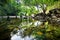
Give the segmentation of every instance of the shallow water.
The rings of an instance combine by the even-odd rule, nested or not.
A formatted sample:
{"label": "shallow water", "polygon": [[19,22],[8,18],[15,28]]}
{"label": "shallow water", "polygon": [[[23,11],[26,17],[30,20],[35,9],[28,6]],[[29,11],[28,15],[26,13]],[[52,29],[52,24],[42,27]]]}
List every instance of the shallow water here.
{"label": "shallow water", "polygon": [[23,38],[19,35],[19,31],[18,33],[12,36],[11,39],[12,40],[34,40],[34,37],[32,36],[27,36]]}
{"label": "shallow water", "polygon": [[[31,35],[32,36],[27,36],[23,38],[20,36],[24,34],[22,34],[24,30],[25,29],[20,29],[22,30],[18,30],[16,34],[13,34],[12,32],[11,37],[12,35],[11,40],[37,40],[33,38],[35,37]],[[37,21],[33,23],[35,24],[33,25],[37,26],[42,24],[42,22]],[[31,23],[30,22],[30,24],[31,24]]]}

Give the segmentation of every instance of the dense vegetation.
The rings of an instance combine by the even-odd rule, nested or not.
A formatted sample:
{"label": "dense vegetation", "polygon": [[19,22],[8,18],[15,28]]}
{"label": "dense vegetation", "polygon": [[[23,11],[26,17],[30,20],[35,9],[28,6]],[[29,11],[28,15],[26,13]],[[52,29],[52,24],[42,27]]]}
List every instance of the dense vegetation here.
{"label": "dense vegetation", "polygon": [[[6,37],[6,40],[7,40],[7,39],[12,31],[16,28],[17,30],[20,29],[24,29],[22,37],[24,37],[28,35],[28,36],[33,35],[34,36],[36,40],[60,40],[60,0],[0,0],[0,18],[1,16],[0,21],[0,38],[1,40],[4,39],[5,40]],[[14,19],[7,17],[9,18],[3,18],[3,16],[20,16],[19,20],[18,18],[12,18]],[[39,25],[35,25],[35,23],[36,21],[41,22],[42,22],[41,26],[39,23]]]}

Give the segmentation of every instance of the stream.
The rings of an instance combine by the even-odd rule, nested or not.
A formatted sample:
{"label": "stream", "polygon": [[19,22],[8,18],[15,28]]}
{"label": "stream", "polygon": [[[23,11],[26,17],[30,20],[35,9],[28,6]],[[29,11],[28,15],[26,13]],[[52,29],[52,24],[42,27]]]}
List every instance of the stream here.
{"label": "stream", "polygon": [[[27,36],[23,38],[20,36],[24,34],[22,34],[24,29],[20,29],[22,30],[18,30],[16,34],[11,33],[11,40],[37,40],[33,38],[35,37],[31,35],[29,36]],[[41,22],[37,21],[33,23],[35,24],[33,25],[37,26],[43,24]]]}
{"label": "stream", "polygon": [[30,36],[27,36],[23,38],[20,36],[16,34],[13,36],[12,36],[11,40],[34,40],[34,37],[32,36],[28,37]]}

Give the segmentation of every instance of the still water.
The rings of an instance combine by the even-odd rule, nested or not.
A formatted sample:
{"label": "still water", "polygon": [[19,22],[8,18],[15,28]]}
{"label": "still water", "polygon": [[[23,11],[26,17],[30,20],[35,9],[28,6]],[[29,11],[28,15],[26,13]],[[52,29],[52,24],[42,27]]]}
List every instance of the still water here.
{"label": "still water", "polygon": [[11,40],[34,40],[34,37],[32,36],[27,36],[23,38],[21,36],[19,31],[18,33],[14,34],[11,38]]}
{"label": "still water", "polygon": [[[33,38],[35,37],[31,35],[32,36],[27,36],[23,38],[20,36],[24,34],[21,33],[25,30],[23,29],[19,30],[18,31],[16,34],[11,33],[11,37],[12,35],[11,40],[37,40]],[[43,24],[41,22],[37,21],[33,23],[35,24],[33,25],[37,26]]]}

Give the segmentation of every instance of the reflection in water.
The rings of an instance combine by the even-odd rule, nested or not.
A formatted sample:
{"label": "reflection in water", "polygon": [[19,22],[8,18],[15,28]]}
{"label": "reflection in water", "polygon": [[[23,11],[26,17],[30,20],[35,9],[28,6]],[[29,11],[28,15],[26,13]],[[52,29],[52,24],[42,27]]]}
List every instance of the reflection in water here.
{"label": "reflection in water", "polygon": [[12,40],[34,40],[34,37],[32,36],[27,36],[23,38],[21,36],[19,31],[18,33],[12,36],[11,39]]}
{"label": "reflection in water", "polygon": [[10,39],[13,40],[22,40],[24,39],[19,36],[15,35]]}
{"label": "reflection in water", "polygon": [[38,26],[40,25],[44,22],[37,21],[33,23],[35,24],[33,25]]}
{"label": "reflection in water", "polygon": [[[11,40],[37,40],[33,38],[35,37],[31,35],[29,36],[27,36],[23,38],[22,37],[21,35],[24,35],[22,34],[24,30],[25,29],[21,29],[17,31],[19,32],[14,35],[15,34],[11,33],[12,38],[11,36]],[[33,25],[37,26],[42,24],[42,22],[37,21],[33,23],[35,24]]]}

